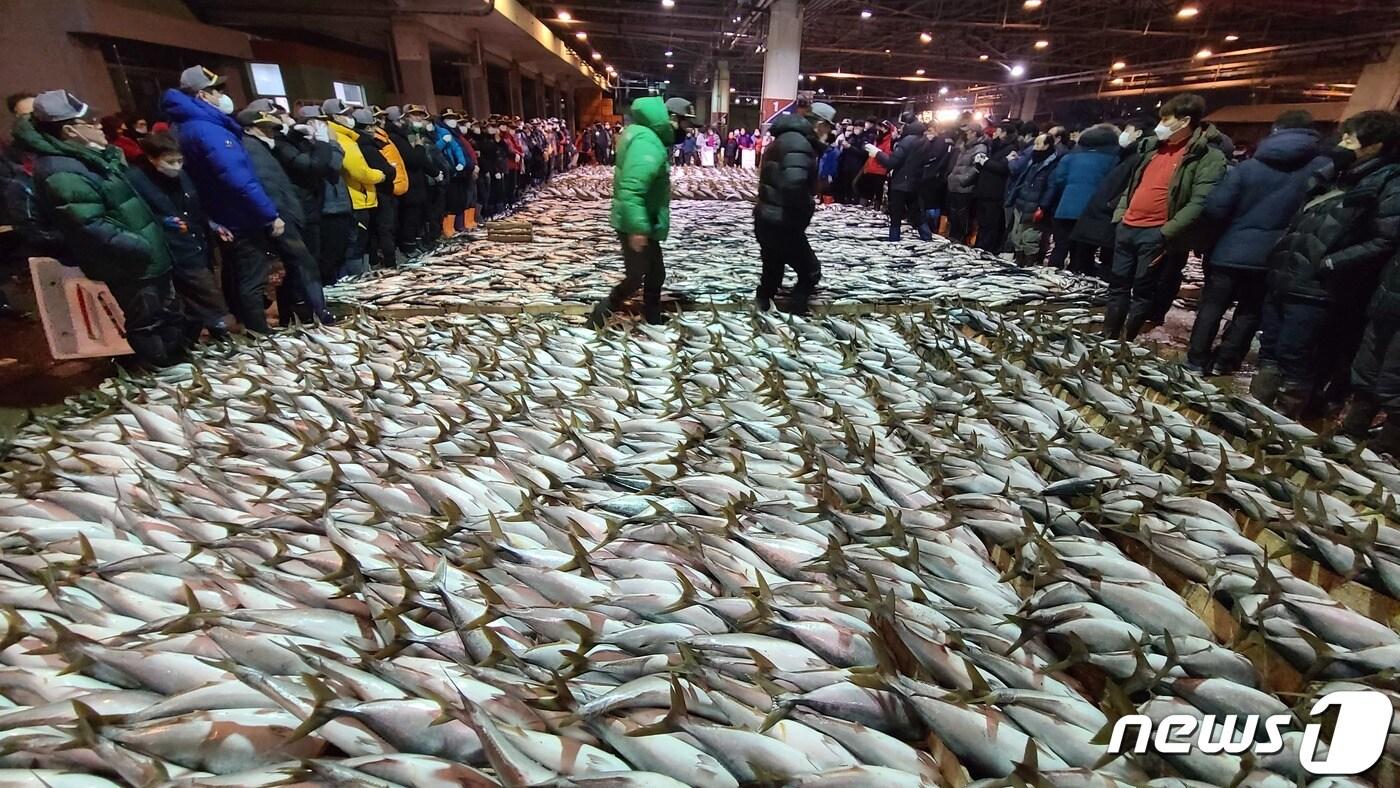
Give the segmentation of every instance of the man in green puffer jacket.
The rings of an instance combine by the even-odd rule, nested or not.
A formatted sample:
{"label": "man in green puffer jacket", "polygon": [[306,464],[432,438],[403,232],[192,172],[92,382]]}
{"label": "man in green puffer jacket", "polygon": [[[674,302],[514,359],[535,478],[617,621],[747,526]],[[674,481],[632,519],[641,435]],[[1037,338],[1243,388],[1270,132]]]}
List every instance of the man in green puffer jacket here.
{"label": "man in green puffer jacket", "polygon": [[35,190],[42,212],[61,234],[72,259],[63,262],[78,265],[86,276],[107,285],[124,315],[126,337],[139,362],[149,366],[168,366],[184,359],[185,341],[182,316],[170,275],[172,260],[162,227],[125,177],[126,162],[120,150],[109,145],[89,106],[65,91],[55,90],[37,96],[32,118],[17,122],[14,135],[36,153]]}
{"label": "man in green puffer jacket", "polygon": [[670,213],[669,151],[678,131],[688,127],[695,116],[691,102],[682,98],[644,97],[633,102],[631,111],[633,122],[622,134],[617,145],[610,223],[621,239],[625,273],[623,279],[611,292],[609,297],[595,307],[588,322],[598,328],[640,288],[643,292],[643,316],[650,324],[664,323],[660,305],[660,296],[665,277],[660,242],[668,237]]}

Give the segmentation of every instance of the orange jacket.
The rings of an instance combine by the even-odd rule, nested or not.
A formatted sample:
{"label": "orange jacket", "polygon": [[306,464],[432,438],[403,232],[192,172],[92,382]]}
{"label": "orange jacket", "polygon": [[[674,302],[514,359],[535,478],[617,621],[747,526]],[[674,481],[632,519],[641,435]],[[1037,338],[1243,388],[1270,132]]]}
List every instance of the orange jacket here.
{"label": "orange jacket", "polygon": [[407,169],[401,154],[391,139],[387,131],[381,128],[375,127],[373,131],[375,138],[386,144],[379,150],[390,164],[394,166],[396,173],[393,185],[393,195],[402,196],[407,192],[409,185]]}

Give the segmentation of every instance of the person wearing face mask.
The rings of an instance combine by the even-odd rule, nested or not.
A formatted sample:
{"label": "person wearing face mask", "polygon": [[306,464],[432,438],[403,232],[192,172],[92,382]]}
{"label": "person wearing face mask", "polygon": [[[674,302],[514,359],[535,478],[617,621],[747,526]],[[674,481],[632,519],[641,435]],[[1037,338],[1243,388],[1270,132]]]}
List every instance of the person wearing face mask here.
{"label": "person wearing face mask", "polygon": [[354,112],[357,127],[361,132],[361,146],[373,149],[365,153],[372,166],[379,167],[379,162],[374,161],[373,155],[378,155],[384,164],[391,168],[392,175],[378,185],[378,206],[374,213],[374,224],[370,227],[369,256],[371,269],[397,266],[397,229],[399,200],[408,191],[408,175],[401,153],[385,129],[380,127],[383,117],[382,110],[376,113],[374,109],[360,108]]}
{"label": "person wearing face mask", "polygon": [[1073,241],[1071,236],[1090,199],[1120,159],[1120,133],[1118,128],[1110,124],[1101,124],[1089,128],[1080,135],[1076,147],[1063,156],[1055,171],[1050,190],[1040,206],[1051,220],[1054,245],[1049,261],[1051,267],[1062,268],[1069,259],[1071,271],[1085,274],[1093,272],[1093,258],[1097,246]]}
{"label": "person wearing face mask", "polygon": [[425,133],[427,111],[423,107],[410,104],[402,108],[389,106],[385,113],[384,130],[400,153],[409,185],[400,200],[396,241],[399,251],[410,258],[422,252],[419,245],[423,236],[428,200],[428,173],[441,174],[432,164],[427,152],[432,140]]}
{"label": "person wearing face mask", "polygon": [[183,156],[175,139],[167,133],[151,133],[141,139],[143,157],[126,173],[129,182],[161,222],[172,257],[172,274],[174,289],[181,299],[184,313],[195,324],[189,333],[192,338],[205,328],[213,339],[222,340],[230,335],[233,319],[213,269],[213,242],[215,238],[228,242],[233,235],[225,228],[209,220],[202,207],[194,184],[183,168]]}
{"label": "person wearing face mask", "polygon": [[867,144],[866,153],[889,171],[889,208],[890,224],[888,240],[901,241],[901,225],[907,220],[923,240],[932,240],[932,234],[918,196],[919,182],[932,149],[925,137],[926,126],[916,118],[912,112],[905,112],[901,118],[902,126],[899,140],[888,154],[873,144]]}
{"label": "person wearing face mask", "polygon": [[465,117],[453,131],[456,141],[461,148],[466,163],[462,171],[455,171],[450,174],[455,183],[456,199],[450,207],[456,209],[451,215],[453,232],[467,240],[473,240],[467,232],[469,226],[467,218],[469,213],[474,216],[477,190],[478,156],[473,143],[472,131],[476,126],[476,120]]}
{"label": "person wearing face mask", "polygon": [[478,183],[479,202],[482,206],[483,216],[489,218],[499,213],[505,201],[504,182],[506,167],[506,148],[501,139],[499,126],[501,122],[497,117],[493,116],[488,118],[485,126],[480,134],[474,136],[472,140],[478,155],[479,176]]}
{"label": "person wearing face mask", "polygon": [[1142,143],[1141,155],[1114,215],[1122,222],[1116,234],[1115,253],[1102,334],[1109,338],[1135,339],[1162,297],[1158,291],[1164,281],[1172,281],[1185,263],[1187,253],[1196,241],[1207,196],[1225,176],[1227,159],[1211,142],[1218,134],[1214,126],[1203,121],[1206,109],[1204,99],[1194,94],[1181,94],[1166,101],[1159,110],[1159,120],[1152,137]]}
{"label": "person wearing face mask", "polygon": [[87,277],[106,284],[123,312],[126,337],[139,363],[162,368],[183,361],[185,350],[183,315],[171,281],[172,258],[162,225],[125,177],[127,165],[121,151],[109,145],[89,106],[65,90],[54,90],[36,96],[32,117],[17,120],[14,135],[37,155],[34,179],[39,202],[63,237],[68,255],[64,262],[77,265]]}
{"label": "person wearing face mask", "polygon": [[659,242],[668,238],[671,194],[667,151],[695,118],[693,106],[687,99],[676,97],[664,101],[656,95],[637,99],[631,106],[632,124],[626,128],[618,142],[610,214],[611,227],[618,233],[622,248],[625,275],[605,300],[596,305],[589,318],[589,324],[599,328],[640,289],[643,295],[643,318],[650,324],[664,323],[660,300],[666,274]]}
{"label": "person wearing face mask", "polygon": [[[1310,179],[1329,161],[1320,154],[1320,138],[1307,111],[1290,111],[1277,117],[1271,133],[1260,142],[1255,156],[1228,171],[1220,186],[1211,193],[1205,205],[1205,216],[1220,233],[1206,259],[1205,280],[1190,341],[1186,366],[1197,373],[1231,375],[1242,365],[1262,320],[1267,289],[1268,256],[1304,201]],[[1213,347],[1224,313],[1233,307],[1233,315],[1218,349]]]}
{"label": "person wearing face mask", "polygon": [[267,242],[285,233],[286,225],[276,205],[258,178],[242,142],[243,129],[232,116],[233,102],[224,91],[224,78],[198,65],[183,71],[178,89],[167,90],[162,99],[166,115],[175,123],[186,169],[210,218],[229,229],[235,237],[223,256],[226,296],[236,316],[253,333],[266,334],[271,330],[266,318]]}
{"label": "person wearing face mask", "polygon": [[462,118],[455,109],[446,109],[440,116],[435,133],[436,146],[446,160],[448,167],[445,188],[445,215],[438,217],[442,224],[441,232],[443,236],[450,237],[460,231],[454,217],[465,208],[466,201],[462,183],[462,175],[468,171],[466,155],[460,142],[459,131]]}
{"label": "person wearing face mask", "polygon": [[760,246],[762,269],[756,296],[756,309],[768,312],[781,284],[786,268],[791,267],[798,278],[790,299],[790,311],[795,314],[806,314],[810,297],[820,279],[820,265],[806,236],[806,231],[814,212],[814,200],[818,184],[818,162],[825,149],[824,143],[836,114],[831,105],[817,102],[810,105],[806,116],[797,113],[780,115],[771,128],[775,140],[765,150],[760,164],[758,200],[754,210],[755,236]]}
{"label": "person wearing face mask", "polygon": [[505,159],[504,195],[502,200],[506,207],[513,206],[518,200],[520,191],[523,187],[524,147],[520,140],[518,119],[503,122],[500,126],[499,138],[502,142]]}
{"label": "person wearing face mask", "polygon": [[304,118],[302,123],[293,124],[292,119],[284,110],[269,99],[259,99],[249,104],[247,110],[266,112],[276,116],[281,122],[281,128],[271,130],[275,143],[271,150],[293,185],[300,201],[302,214],[301,235],[308,250],[317,261],[318,277],[320,268],[325,196],[327,185],[339,180],[343,156],[339,147],[317,138],[310,121]]}
{"label": "person wearing face mask", "polygon": [[1013,211],[1013,228],[1010,235],[1010,242],[1016,264],[1025,267],[1041,265],[1045,257],[1050,214],[1043,206],[1050,204],[1054,177],[1062,157],[1049,134],[1041,134],[1034,138],[1026,166],[1018,171],[1007,191],[1006,203]]}
{"label": "person wearing face mask", "polygon": [[[1251,383],[1252,394],[1293,418],[1314,413],[1321,400],[1341,399],[1325,385],[1346,382],[1333,380],[1339,369],[1350,370],[1357,394],[1342,423],[1346,433],[1364,436],[1378,409],[1396,410],[1392,377],[1396,372],[1395,360],[1388,359],[1394,334],[1396,282],[1390,268],[1378,291],[1378,276],[1396,252],[1400,229],[1400,116],[1393,112],[1368,111],[1343,121],[1340,142],[1326,153],[1332,161],[1317,173],[1301,208],[1268,257],[1271,290],[1264,308],[1259,371]],[[1397,447],[1400,436],[1400,420],[1383,436],[1387,447]],[[1369,301],[1371,329],[1364,323]]]}
{"label": "person wearing face mask", "polygon": [[361,275],[369,271],[367,257],[369,229],[373,224],[373,214],[378,205],[377,185],[392,177],[392,173],[385,162],[382,169],[373,167],[367,159],[353,115],[355,109],[336,97],[322,102],[321,111],[328,117],[331,134],[344,153],[341,176],[349,192],[353,216],[350,229],[348,250],[337,276]]}
{"label": "person wearing face mask", "polygon": [[1103,179],[1085,204],[1071,234],[1072,243],[1097,250],[1097,263],[1092,252],[1082,251],[1077,263],[1071,251],[1071,267],[1079,266],[1079,273],[1091,274],[1105,280],[1109,277],[1113,255],[1113,247],[1117,226],[1113,218],[1117,205],[1140,160],[1139,150],[1141,138],[1155,126],[1156,118],[1126,118],[1122,123],[1118,138],[1117,163]]}
{"label": "person wearing face mask", "polygon": [[[344,150],[334,139],[329,127],[329,119],[317,104],[297,108],[296,117],[298,122],[287,137],[302,155],[312,157],[312,171],[319,169],[322,174],[321,182],[295,175],[293,180],[306,191],[307,245],[315,255],[323,287],[333,284],[343,268],[353,228],[353,208],[347,184],[342,176],[344,169]],[[317,239],[310,242],[312,216],[315,217]],[[283,165],[290,173],[293,169],[284,158]]]}

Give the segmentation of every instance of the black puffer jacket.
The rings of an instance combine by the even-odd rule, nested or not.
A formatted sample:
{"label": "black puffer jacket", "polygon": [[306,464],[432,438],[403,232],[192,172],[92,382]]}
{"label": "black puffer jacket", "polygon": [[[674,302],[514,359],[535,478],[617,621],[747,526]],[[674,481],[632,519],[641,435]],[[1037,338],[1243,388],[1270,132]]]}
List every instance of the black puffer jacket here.
{"label": "black puffer jacket", "polygon": [[878,162],[890,171],[889,189],[893,192],[913,193],[918,191],[924,167],[930,157],[931,149],[929,142],[924,137],[926,126],[922,122],[915,121],[904,125],[900,138],[890,154],[878,153],[877,158]]}
{"label": "black puffer jacket", "polygon": [[339,179],[341,166],[335,155],[339,146],[311,138],[297,131],[286,134],[277,134],[272,152],[287,174],[300,199],[305,222],[311,224],[320,221],[325,188]]}
{"label": "black puffer jacket", "polygon": [[1370,296],[1379,270],[1395,253],[1400,232],[1400,163],[1391,157],[1373,159],[1355,166],[1335,178],[1330,176],[1330,167],[1320,175],[1311,195],[1269,257],[1273,290],[1299,299],[1362,305]]}
{"label": "black puffer jacket", "polygon": [[[166,238],[175,266],[195,270],[208,267],[210,242],[208,219],[200,203],[194,185],[187,173],[181,171],[175,179],[156,172],[143,156],[138,162],[127,169],[127,180],[149,207],[166,232]],[[167,217],[177,217],[185,221],[185,230],[178,230],[162,224]]]}
{"label": "black puffer jacket", "polygon": [[980,201],[994,201],[1001,202],[1005,200],[1011,178],[1009,155],[1017,146],[1009,140],[992,138],[989,142],[988,159],[980,168],[980,174],[973,189],[973,199]]}
{"label": "black puffer jacket", "polygon": [[290,179],[270,147],[263,141],[249,134],[245,134],[242,143],[255,175],[264,190],[276,207],[280,217],[288,222],[294,222],[299,228],[306,226],[301,195]]}
{"label": "black puffer jacket", "polygon": [[763,152],[759,173],[758,201],[754,211],[756,221],[785,226],[806,228],[814,212],[813,196],[818,182],[818,162],[823,145],[816,139],[812,126],[804,117],[794,114],[780,116],[770,129],[773,139]]}

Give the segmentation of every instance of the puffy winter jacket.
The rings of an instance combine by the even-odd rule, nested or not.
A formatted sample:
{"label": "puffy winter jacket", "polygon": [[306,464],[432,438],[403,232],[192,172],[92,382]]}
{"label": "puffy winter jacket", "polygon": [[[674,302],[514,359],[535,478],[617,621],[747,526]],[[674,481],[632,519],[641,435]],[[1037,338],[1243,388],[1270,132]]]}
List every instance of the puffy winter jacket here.
{"label": "puffy winter jacket", "polygon": [[619,233],[630,235],[644,235],[654,240],[663,240],[668,236],[670,215],[670,182],[668,164],[668,149],[674,142],[674,132],[663,98],[648,95],[633,102],[630,113],[635,122],[626,128],[618,140],[610,217],[612,227]]}
{"label": "puffy winter jacket", "polygon": [[764,150],[759,169],[758,200],[754,210],[755,219],[770,224],[806,228],[814,212],[813,196],[816,190],[818,174],[818,152],[823,148],[816,139],[811,123],[795,113],[779,116],[770,129],[774,141]]}
{"label": "puffy winter jacket", "polygon": [[1006,199],[1012,176],[1010,154],[1017,148],[1011,140],[994,138],[988,142],[987,159],[981,167],[972,190],[974,199],[980,201],[1002,202]]}
{"label": "puffy winter jacket", "polygon": [[1258,144],[1254,157],[1229,170],[1221,184],[1209,194],[1204,211],[1206,218],[1222,231],[1209,258],[1211,266],[1262,270],[1267,267],[1269,254],[1305,200],[1310,178],[1331,161],[1319,155],[1319,135],[1310,129],[1286,129],[1271,134]]}
{"label": "puffy winter jacket", "polygon": [[[883,177],[888,174],[888,168],[880,162],[878,156],[866,158],[860,174],[865,175],[875,175]],[[878,132],[873,143],[886,157],[892,153],[894,141],[892,134]]]}
{"label": "puffy winter jacket", "polygon": [[278,217],[277,207],[258,181],[241,143],[243,130],[235,120],[204,101],[174,89],[165,91],[162,102],[165,113],[176,126],[185,165],[212,219],[236,232],[258,231],[272,224]]}
{"label": "puffy winter jacket", "polygon": [[931,152],[929,141],[924,138],[926,127],[922,122],[915,121],[905,125],[892,153],[888,154],[882,153],[877,155],[879,162],[890,170],[890,191],[894,192],[917,193],[924,168]]}
{"label": "puffy winter jacket", "polygon": [[1078,145],[1061,159],[1056,169],[1050,193],[1042,204],[1046,209],[1053,208],[1053,218],[1060,220],[1078,220],[1102,181],[1119,161],[1120,147],[1112,127],[1094,127],[1085,131],[1079,138]]}
{"label": "puffy winter jacket", "polygon": [[342,167],[342,178],[346,185],[350,195],[352,208],[356,210],[373,209],[379,204],[375,186],[386,179],[386,172],[370,168],[360,147],[358,132],[338,123],[331,122],[329,126],[336,142],[340,145],[344,155]]}
{"label": "puffy winter jacket", "polygon": [[1119,151],[1119,162],[1103,179],[1084,207],[1071,236],[1072,241],[1087,243],[1102,247],[1111,247],[1114,243],[1117,225],[1113,218],[1122,194],[1138,165],[1139,155],[1134,146]]}
{"label": "puffy winter jacket", "polygon": [[1400,230],[1400,164],[1391,158],[1375,158],[1353,167],[1335,178],[1330,165],[1321,172],[1308,200],[1269,256],[1273,290],[1301,299],[1361,305],[1369,298],[1379,270],[1396,251]]}
{"label": "puffy winter jacket", "polygon": [[1047,198],[1051,196],[1053,180],[1061,160],[1060,154],[1052,147],[1044,161],[1036,162],[1032,153],[1030,163],[1018,173],[1006,192],[1006,204],[1018,211],[1028,214],[1047,204]]}
{"label": "puffy winter jacket", "polygon": [[272,199],[284,221],[295,224],[300,228],[305,227],[305,217],[300,194],[267,143],[247,133],[242,140],[243,147],[262,186]]}
{"label": "puffy winter jacket", "polygon": [[[183,269],[203,269],[209,266],[210,231],[208,225],[208,218],[203,209],[192,181],[183,170],[175,179],[158,173],[144,160],[127,170],[127,179],[151,210],[156,220],[161,222],[174,265]],[[163,220],[174,216],[184,221],[184,229],[166,225]]]}
{"label": "puffy winter jacket", "polygon": [[467,169],[467,163],[465,155],[452,129],[440,124],[435,124],[432,130],[436,146],[446,159],[451,171],[458,171],[457,166],[461,164],[463,169]]}
{"label": "puffy winter jacket", "polygon": [[948,175],[948,192],[952,194],[971,194],[979,177],[980,170],[973,162],[978,153],[985,154],[989,151],[986,137],[979,133],[974,137],[970,138],[954,149],[952,165]]}
{"label": "puffy winter jacket", "polygon": [[408,180],[408,188],[404,195],[405,201],[416,204],[426,201],[429,177],[435,179],[441,175],[441,170],[429,153],[430,145],[423,137],[409,129],[399,127],[389,131],[392,140],[402,156]]}
{"label": "puffy winter jacket", "polygon": [[26,119],[15,123],[14,135],[38,156],[33,180],[42,214],[62,233],[68,251],[74,259],[65,262],[76,263],[87,277],[104,282],[119,282],[161,276],[170,270],[172,259],[161,225],[124,176],[125,160],[119,148],[109,146],[100,151],[56,139],[35,129]]}
{"label": "puffy winter jacket", "polygon": [[[295,130],[287,134],[278,134],[273,154],[281,165],[296,188],[307,224],[318,222],[323,213],[323,207],[327,187],[339,182],[343,156],[337,144],[323,142],[308,137]],[[345,201],[348,207],[348,193]]]}
{"label": "puffy winter jacket", "polygon": [[[379,150],[390,165],[394,167],[394,177],[392,183],[392,195],[401,197],[409,188],[408,172],[401,152],[396,145],[389,132],[382,128],[375,127],[371,130],[374,137],[380,144]],[[381,189],[386,188],[382,184]]]}
{"label": "puffy winter jacket", "polygon": [[[1220,132],[1211,124],[1207,123],[1195,130],[1187,143],[1187,151],[1170,179],[1167,206],[1167,221],[1160,228],[1163,237],[1172,250],[1188,250],[1199,240],[1200,220],[1208,194],[1223,180],[1227,166],[1227,159],[1217,146],[1220,142]],[[1121,222],[1146,167],[1154,156],[1161,141],[1152,135],[1140,143],[1141,156],[1115,211],[1114,222]]]}

